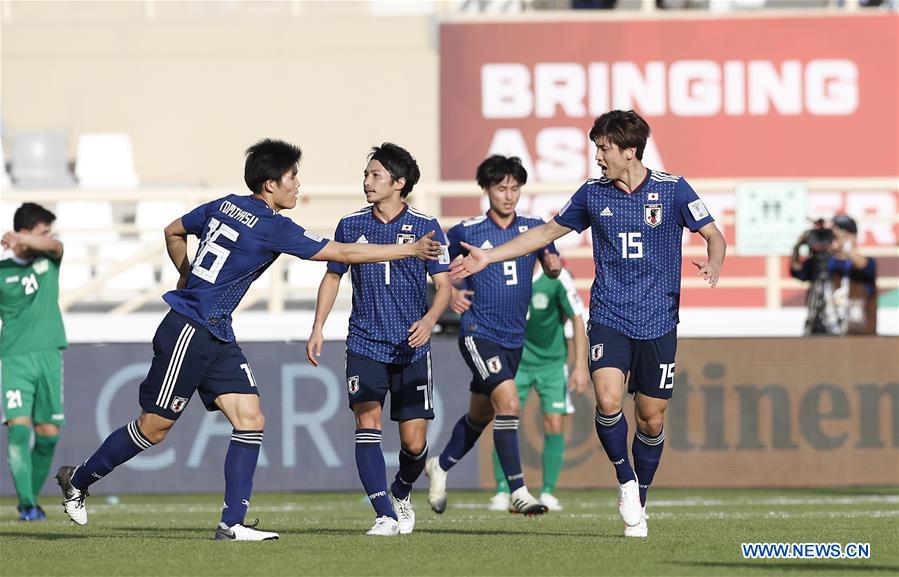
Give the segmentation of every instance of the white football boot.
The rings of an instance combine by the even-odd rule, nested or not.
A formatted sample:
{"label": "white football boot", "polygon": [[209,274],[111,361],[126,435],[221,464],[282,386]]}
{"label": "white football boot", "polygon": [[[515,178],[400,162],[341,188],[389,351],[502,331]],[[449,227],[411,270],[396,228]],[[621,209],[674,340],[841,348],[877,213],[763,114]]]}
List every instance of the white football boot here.
{"label": "white football boot", "polygon": [[446,509],[447,505],[447,493],[446,486],[447,472],[442,469],[439,463],[439,457],[433,457],[426,460],[425,472],[430,482],[429,487],[428,501],[433,511],[439,514],[443,513]]}
{"label": "white football boot", "polygon": [[391,492],[389,495],[396,515],[397,513],[399,533],[404,535],[412,533],[415,525],[415,515],[414,508],[411,502],[411,494],[404,499],[398,499]]}
{"label": "white football boot", "polygon": [[539,500],[542,504],[546,506],[549,511],[562,511],[563,507],[558,499],[554,495],[549,493],[544,492],[540,495]]}
{"label": "white football boot", "polygon": [[509,511],[512,513],[519,513],[528,516],[532,516],[545,514],[548,510],[548,508],[531,495],[525,485],[511,493],[510,500]]}
{"label": "white football boot", "polygon": [[642,508],[640,501],[638,480],[633,480],[619,486],[618,510],[621,517],[625,524],[632,527],[637,525],[641,522],[643,508]]}
{"label": "white football boot", "polygon": [[236,524],[230,527],[221,521],[217,526],[215,534],[215,540],[250,541],[279,540],[279,533],[264,531],[255,528],[258,523],[258,519],[251,525]]}
{"label": "white football boot", "polygon": [[644,506],[642,513],[640,522],[635,526],[631,526],[625,525],[624,530],[624,537],[637,537],[644,538],[648,537],[648,523],[647,525],[648,516],[645,511],[645,507]]}
{"label": "white football boot", "polygon": [[88,521],[88,516],[84,501],[89,494],[88,490],[82,491],[76,488],[71,484],[71,480],[74,474],[76,468],[72,466],[61,466],[56,475],[57,482],[61,489],[64,498],[63,505],[64,510],[71,520],[78,525],[86,525]]}
{"label": "white football boot", "polygon": [[395,536],[399,534],[400,530],[398,521],[388,516],[382,516],[377,518],[373,526],[366,534],[372,536]]}
{"label": "white football boot", "polygon": [[487,510],[496,511],[508,511],[510,504],[510,494],[506,492],[497,492],[491,499]]}

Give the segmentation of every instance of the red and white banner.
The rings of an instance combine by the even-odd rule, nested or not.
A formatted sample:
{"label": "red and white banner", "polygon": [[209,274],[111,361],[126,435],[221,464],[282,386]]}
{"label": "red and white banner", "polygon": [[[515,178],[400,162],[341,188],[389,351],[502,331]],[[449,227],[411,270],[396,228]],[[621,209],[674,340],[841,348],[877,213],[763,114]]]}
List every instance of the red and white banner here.
{"label": "red and white banner", "polygon": [[468,23],[448,23],[441,26],[441,178],[451,180],[472,180],[478,163],[491,153],[521,156],[533,181],[576,182],[597,174],[588,132],[595,117],[613,108],[635,109],[647,118],[654,132],[643,159],[647,166],[691,177],[878,177],[899,175],[899,88],[899,14],[685,20]]}

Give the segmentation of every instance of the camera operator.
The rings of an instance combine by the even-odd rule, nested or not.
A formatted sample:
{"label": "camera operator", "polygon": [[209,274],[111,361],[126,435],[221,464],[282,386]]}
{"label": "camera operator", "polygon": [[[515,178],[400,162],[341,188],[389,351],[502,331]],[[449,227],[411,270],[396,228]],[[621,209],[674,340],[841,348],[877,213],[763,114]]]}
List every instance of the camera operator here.
{"label": "camera operator", "polygon": [[[876,334],[876,261],[859,253],[857,247],[857,226],[855,221],[847,215],[838,215],[833,218],[830,228],[821,220],[817,221],[814,228],[804,233],[794,247],[791,259],[791,273],[794,278],[812,282],[807,297],[808,313],[805,334]],[[804,260],[800,255],[801,246],[807,246],[810,252]]]}

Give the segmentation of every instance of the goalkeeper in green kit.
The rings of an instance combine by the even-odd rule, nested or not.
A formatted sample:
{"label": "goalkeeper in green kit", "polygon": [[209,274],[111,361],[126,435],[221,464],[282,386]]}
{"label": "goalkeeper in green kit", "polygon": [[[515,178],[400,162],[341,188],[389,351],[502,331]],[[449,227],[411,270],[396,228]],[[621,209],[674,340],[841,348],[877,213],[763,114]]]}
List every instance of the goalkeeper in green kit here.
{"label": "goalkeeper in green kit", "polygon": [[[553,493],[563,464],[564,450],[563,416],[573,412],[568,393],[569,389],[581,393],[589,390],[591,384],[588,366],[587,343],[583,318],[584,308],[569,271],[563,269],[559,277],[554,280],[544,275],[540,266],[535,268],[523,354],[515,378],[522,410],[531,387],[535,388],[539,396],[544,419],[543,486],[539,501],[551,510],[561,510],[562,506]],[[494,449],[493,454],[493,467],[498,492],[491,500],[489,510],[508,510],[510,499],[509,487]],[[470,306],[468,298],[474,292],[466,290],[454,290],[452,309],[460,314]],[[574,345],[573,355],[570,355],[564,327],[569,319],[571,323]],[[569,371],[569,356],[571,356],[571,371]]]}
{"label": "goalkeeper in green kit", "polygon": [[[63,244],[50,235],[55,215],[35,203],[24,203],[14,213],[13,230],[2,235],[0,261],[0,380],[2,384],[3,421],[8,430],[8,461],[18,499],[19,521],[45,521],[46,515],[37,502],[37,497],[48,475],[60,429],[64,422],[62,376],[62,351],[67,345],[59,304],[59,268],[63,253]],[[32,430],[35,439],[31,445]]]}

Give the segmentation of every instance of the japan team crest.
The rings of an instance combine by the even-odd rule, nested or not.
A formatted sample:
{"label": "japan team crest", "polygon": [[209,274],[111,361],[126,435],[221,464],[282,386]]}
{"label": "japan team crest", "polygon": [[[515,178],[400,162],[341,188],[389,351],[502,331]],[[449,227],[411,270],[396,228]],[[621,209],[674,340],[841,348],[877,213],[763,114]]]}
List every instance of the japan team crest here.
{"label": "japan team crest", "polygon": [[602,358],[603,354],[603,343],[598,343],[600,344],[593,345],[590,352],[591,360],[596,361]]}
{"label": "japan team crest", "polygon": [[175,396],[172,401],[171,406],[171,410],[175,413],[181,413],[188,403],[188,399],[183,397]]}
{"label": "japan team crest", "polygon": [[349,394],[352,395],[359,391],[359,376],[358,375],[347,378],[347,386]]}
{"label": "japan team crest", "polygon": [[489,359],[487,359],[485,363],[490,373],[495,374],[499,373],[502,368],[502,364],[498,356],[496,356]]}
{"label": "japan team crest", "polygon": [[651,227],[655,227],[662,223],[662,204],[644,204],[644,222]]}

